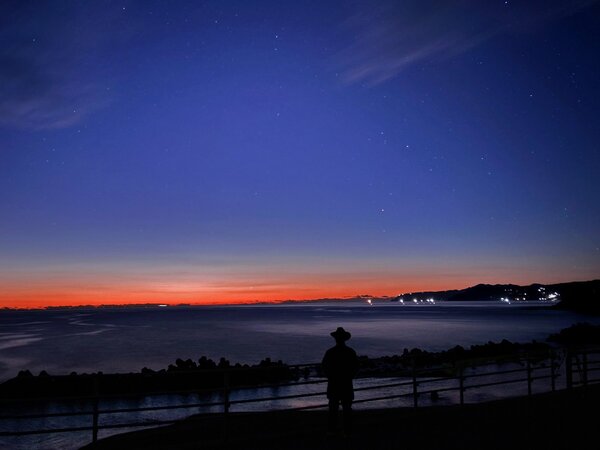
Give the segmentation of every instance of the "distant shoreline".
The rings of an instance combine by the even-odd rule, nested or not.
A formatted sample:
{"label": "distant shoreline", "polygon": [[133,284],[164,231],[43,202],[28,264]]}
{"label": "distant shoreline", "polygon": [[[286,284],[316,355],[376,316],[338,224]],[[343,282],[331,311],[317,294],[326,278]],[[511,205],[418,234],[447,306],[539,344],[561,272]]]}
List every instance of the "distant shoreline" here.
{"label": "distant shoreline", "polygon": [[337,298],[293,299],[270,301],[247,301],[220,303],[139,303],[117,304],[93,304],[50,306],[44,306],[28,308],[10,307],[2,307],[0,311],[25,311],[109,309],[126,308],[157,308],[247,306],[264,306],[329,303],[343,304],[364,303],[369,301],[375,304],[429,300],[454,302],[458,301],[477,302],[499,301],[503,300],[524,301],[545,301],[560,302],[562,308],[578,310],[594,313],[600,313],[600,278],[595,280],[548,284],[533,283],[529,285],[501,284],[480,284],[462,289],[456,289],[440,291],[426,291],[402,293],[394,296],[373,296],[366,294],[349,297]]}

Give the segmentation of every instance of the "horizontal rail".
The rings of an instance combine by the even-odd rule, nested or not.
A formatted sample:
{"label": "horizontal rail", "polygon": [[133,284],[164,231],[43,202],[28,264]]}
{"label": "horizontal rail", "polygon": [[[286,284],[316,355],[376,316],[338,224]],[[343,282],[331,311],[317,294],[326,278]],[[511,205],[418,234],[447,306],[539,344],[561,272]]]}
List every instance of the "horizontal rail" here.
{"label": "horizontal rail", "polygon": [[329,406],[328,403],[326,404],[308,405],[306,406],[294,407],[286,409],[286,411],[296,411],[309,410],[314,409],[325,408]]}
{"label": "horizontal rail", "polygon": [[421,384],[432,382],[437,382],[455,380],[459,377],[456,375],[453,376],[441,377],[427,378],[418,380],[418,383]]}
{"label": "horizontal rail", "polygon": [[600,367],[595,367],[591,368],[587,367],[588,368],[573,368],[573,373],[575,373],[579,374],[585,372],[589,372],[596,371],[600,370]]}
{"label": "horizontal rail", "polygon": [[467,385],[463,387],[464,390],[477,388],[486,387],[505,384],[520,383],[528,382],[527,381],[527,379],[514,379],[516,380],[499,381],[495,382],[483,383],[475,385]]}
{"label": "horizontal rail", "polygon": [[316,396],[322,396],[324,392],[315,392],[313,393],[308,393],[291,395],[287,395],[275,397],[262,397],[249,399],[233,400],[228,403],[232,405],[235,404],[258,403],[270,401],[284,400],[298,398],[304,398]]}
{"label": "horizontal rail", "polygon": [[56,433],[75,432],[90,431],[94,428],[88,425],[87,427],[78,427],[58,428],[37,430],[15,431],[8,432],[4,432],[0,431],[0,436],[23,436],[28,435],[47,434]]}
{"label": "horizontal rail", "polygon": [[419,395],[422,394],[429,394],[433,392],[446,392],[457,391],[461,388],[457,388],[456,386],[450,386],[446,388],[441,388],[431,389],[427,391],[419,391]]}
{"label": "horizontal rail", "polygon": [[[190,403],[174,405],[154,406],[145,407],[127,408],[105,409],[97,411],[98,414],[111,414],[148,411],[157,410],[183,409],[187,408],[204,407],[220,406],[224,405],[224,402],[204,402],[200,403]],[[84,415],[90,415],[94,413],[93,409],[88,411],[38,414],[24,415],[18,415],[0,416],[1,421],[2,420],[33,419],[39,418]]]}
{"label": "horizontal rail", "polygon": [[174,405],[154,406],[135,408],[122,408],[102,410],[97,411],[100,414],[114,414],[134,412],[140,412],[157,410],[189,409],[188,408],[204,407],[221,406],[225,403],[223,402],[207,402],[202,403],[198,403],[186,404]]}
{"label": "horizontal rail", "polygon": [[70,412],[50,413],[29,414],[17,415],[4,415],[0,416],[0,420],[13,420],[36,419],[42,418],[65,417],[72,416],[89,415],[93,414],[93,410],[89,410],[85,411]]}
{"label": "horizontal rail", "polygon": [[361,391],[371,390],[385,388],[408,386],[413,384],[413,381],[407,381],[405,382],[401,382],[389,384],[380,385],[376,385],[364,387],[356,388],[355,387],[354,392]]}
{"label": "horizontal rail", "polygon": [[521,368],[517,369],[514,369],[495,372],[489,372],[477,374],[467,374],[463,375],[463,379],[475,378],[479,377],[492,376],[503,375],[507,374],[516,373],[527,372],[527,368]]}
{"label": "horizontal rail", "polygon": [[418,392],[418,395],[421,395],[435,393],[457,391],[461,389],[457,387],[448,387],[446,388],[432,389]]}
{"label": "horizontal rail", "polygon": [[379,401],[383,400],[394,399],[404,397],[409,397],[413,395],[412,392],[408,392],[410,393],[398,394],[397,394],[385,396],[362,399],[353,400],[353,403],[364,403],[374,401]]}
{"label": "horizontal rail", "polygon": [[[276,384],[265,384],[243,385],[232,385],[230,389],[241,390],[248,390],[264,388],[278,388],[285,387],[306,385],[317,384],[323,384],[327,382],[327,378],[321,378],[321,379],[310,381],[295,382]],[[223,390],[222,386],[220,389]]]}
{"label": "horizontal rail", "polygon": [[[97,418],[103,415],[168,410],[198,408],[223,407],[221,412],[208,412],[194,415],[190,420],[194,420],[201,417],[220,415],[226,419],[231,405],[259,403],[324,396],[323,392],[309,392],[297,394],[257,397],[242,399],[230,399],[229,395],[233,391],[237,391],[317,385],[327,383],[327,378],[321,378],[273,384],[227,385],[225,374],[238,374],[245,371],[276,370],[276,366],[272,367],[240,368],[221,368],[206,370],[175,371],[166,375],[168,378],[187,373],[198,375],[205,373],[215,374],[223,373],[225,384],[217,387],[187,390],[101,395],[75,396],[29,399],[3,399],[4,402],[33,401],[86,400],[96,402],[94,410],[0,416],[0,420],[19,420],[77,416],[94,416],[94,426],[56,428],[39,430],[1,431],[0,436],[19,436],[40,434],[93,431],[96,437],[98,430],[157,426],[176,423],[179,419],[167,420],[149,420],[133,422],[99,425]],[[518,383],[527,383],[530,396],[532,383],[539,380],[552,379],[552,390],[556,389],[554,381],[561,376],[557,371],[566,360],[565,368],[567,375],[567,386],[591,384],[600,380],[587,378],[589,373],[600,371],[600,367],[589,367],[600,362],[599,360],[580,360],[576,357],[600,352],[589,351],[567,354],[566,358],[557,360],[553,354],[527,355],[528,359],[506,357],[506,362],[523,365],[527,361],[527,366],[514,369],[465,374],[463,369],[476,366],[471,361],[444,367],[406,368],[406,373],[400,376],[392,377],[398,380],[411,377],[411,380],[357,387],[354,391],[358,392],[414,386],[411,391],[358,399],[353,400],[357,404],[409,397],[414,397],[414,407],[418,406],[417,397],[429,394],[456,391],[460,392],[460,402],[463,403],[463,393],[468,390]],[[184,403],[172,405],[101,409],[97,409],[98,401],[116,398],[189,395],[202,395],[203,393],[222,395],[223,401]],[[470,379],[514,374],[527,373],[527,377],[514,379],[493,381],[469,385],[464,382]],[[418,391],[417,387],[426,384],[440,383],[446,381],[457,382],[458,386],[449,386]],[[308,410],[324,408],[329,405],[320,403],[279,409],[294,411]],[[426,375],[417,379],[416,374],[429,374],[436,371],[455,371],[455,375],[435,377]],[[304,368],[318,368],[319,364],[303,364],[285,367],[285,369]],[[494,362],[489,362],[491,358],[486,358],[487,362],[476,367],[483,367],[498,363],[503,358],[493,357]],[[540,371],[550,371],[549,375],[532,375]],[[577,383],[573,378],[574,373],[579,375]]]}
{"label": "horizontal rail", "polygon": [[596,378],[592,379],[587,378],[589,379],[585,380],[573,381],[573,385],[578,385],[593,384],[594,381],[600,381],[600,379]]}
{"label": "horizontal rail", "polygon": [[[127,392],[120,394],[102,394],[101,398],[106,400],[132,398],[160,396],[172,396],[182,395],[182,396],[198,394],[209,394],[218,392],[223,390],[223,386],[219,386],[211,388],[204,388],[189,390],[159,391]],[[74,396],[40,397],[28,398],[6,398],[0,399],[0,403],[20,403],[24,402],[33,403],[44,403],[66,401],[86,401],[91,402],[97,400],[99,397],[95,395],[89,394],[88,395]],[[254,387],[263,387],[255,385]]]}

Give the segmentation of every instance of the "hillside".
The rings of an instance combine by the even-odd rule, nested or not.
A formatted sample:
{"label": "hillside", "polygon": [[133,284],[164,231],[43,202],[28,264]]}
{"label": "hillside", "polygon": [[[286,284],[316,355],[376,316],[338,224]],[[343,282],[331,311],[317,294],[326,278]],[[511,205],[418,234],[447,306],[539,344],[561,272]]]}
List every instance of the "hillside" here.
{"label": "hillside", "polygon": [[480,284],[460,290],[434,291],[405,293],[391,299],[391,301],[427,301],[427,299],[454,301],[499,301],[503,299],[510,302],[528,300],[555,302],[560,301],[557,307],[591,313],[600,313],[600,279],[591,281],[573,282],[543,285],[538,283],[525,286],[521,286],[513,284]]}

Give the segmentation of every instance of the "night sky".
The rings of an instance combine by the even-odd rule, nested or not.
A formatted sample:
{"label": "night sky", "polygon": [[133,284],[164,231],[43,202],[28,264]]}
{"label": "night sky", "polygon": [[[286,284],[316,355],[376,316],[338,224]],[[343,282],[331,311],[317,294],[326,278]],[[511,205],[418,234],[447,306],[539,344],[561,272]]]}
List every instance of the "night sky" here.
{"label": "night sky", "polygon": [[460,288],[480,282],[547,283],[600,277],[600,1],[492,1],[422,0],[389,2],[261,1],[15,1],[2,1],[0,11],[0,307],[142,302],[201,303],[395,294],[413,290]]}

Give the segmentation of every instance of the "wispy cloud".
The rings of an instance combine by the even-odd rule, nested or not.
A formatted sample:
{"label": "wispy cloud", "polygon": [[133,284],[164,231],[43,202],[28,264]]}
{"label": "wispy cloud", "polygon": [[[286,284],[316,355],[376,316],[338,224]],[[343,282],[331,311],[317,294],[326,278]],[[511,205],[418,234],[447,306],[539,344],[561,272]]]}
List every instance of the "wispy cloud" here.
{"label": "wispy cloud", "polygon": [[99,87],[79,80],[66,78],[60,74],[52,73],[52,64],[43,64],[38,54],[36,58],[25,58],[4,53],[0,55],[0,114],[0,124],[10,127],[33,129],[61,128],[73,125],[91,111],[97,108],[108,100],[101,95]]}
{"label": "wispy cloud", "polygon": [[[0,6],[0,106],[0,126],[22,129],[48,129],[68,127],[78,122],[89,113],[105,105],[109,100],[106,79],[106,66],[98,57],[102,50],[122,37],[122,29],[116,7],[109,8],[88,2],[32,2],[23,0],[17,2],[7,1]],[[106,32],[113,27],[120,31],[115,33]]]}
{"label": "wispy cloud", "polygon": [[394,77],[403,71],[417,64],[445,59],[465,52],[502,33],[519,33],[528,31],[597,3],[599,0],[573,0],[568,2],[557,0],[533,0],[526,2],[493,2],[469,0],[409,0],[401,2],[387,2],[374,7],[367,3],[345,22],[343,31],[352,37],[352,42],[337,54],[338,67],[346,84],[363,83],[370,85],[377,85]]}

